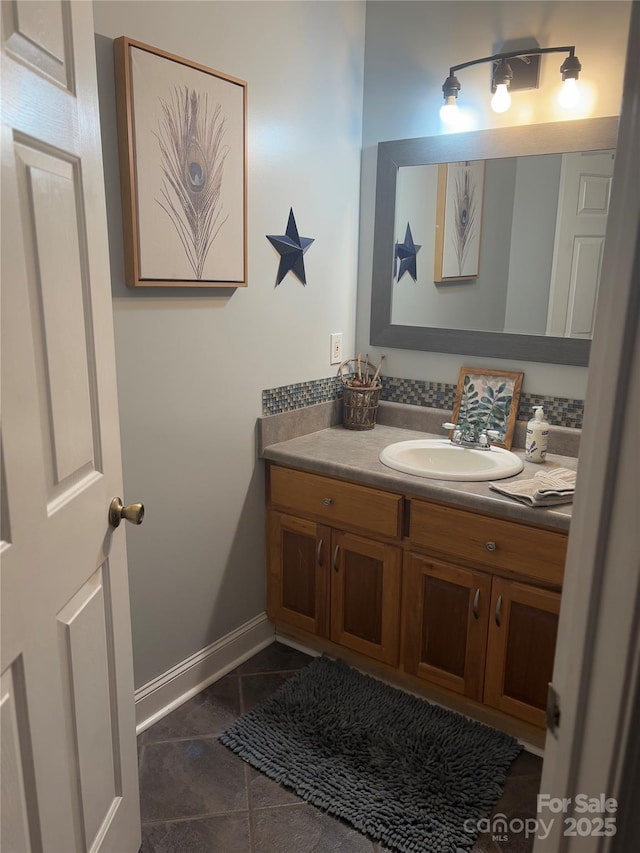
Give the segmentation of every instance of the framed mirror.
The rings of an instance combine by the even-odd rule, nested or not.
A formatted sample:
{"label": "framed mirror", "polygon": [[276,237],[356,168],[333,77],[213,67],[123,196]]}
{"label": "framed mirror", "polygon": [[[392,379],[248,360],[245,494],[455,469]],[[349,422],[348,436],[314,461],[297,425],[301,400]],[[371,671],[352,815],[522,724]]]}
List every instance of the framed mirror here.
{"label": "framed mirror", "polygon": [[[590,345],[589,325],[595,303],[604,239],[601,220],[601,235],[575,238],[562,231],[558,211],[574,154],[585,153],[588,164],[574,179],[580,209],[604,208],[605,226],[611,178],[600,174],[593,180],[595,154],[611,172],[618,127],[618,117],[609,117],[383,142],[378,144],[371,311],[371,343],[376,346],[583,366],[588,364]],[[476,244],[472,275],[468,266],[459,277],[442,254],[451,237],[441,233],[446,224],[446,175],[458,175],[457,166],[473,165],[482,178],[475,197]],[[408,241],[416,265],[401,262],[402,251],[395,248]],[[590,293],[591,307],[580,307],[575,298],[581,287]],[[580,264],[587,283],[574,285]],[[565,213],[577,204],[564,198]],[[557,200],[547,208],[542,207],[544,198]],[[571,246],[568,256],[560,247]]]}

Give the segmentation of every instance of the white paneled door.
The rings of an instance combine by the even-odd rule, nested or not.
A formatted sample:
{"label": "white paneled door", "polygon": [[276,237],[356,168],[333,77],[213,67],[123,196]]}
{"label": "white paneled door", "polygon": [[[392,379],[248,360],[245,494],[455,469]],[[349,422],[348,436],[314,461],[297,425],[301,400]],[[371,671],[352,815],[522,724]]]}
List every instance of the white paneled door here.
{"label": "white paneled door", "polygon": [[2,0],[2,416],[1,543],[2,641],[1,652],[2,850],[6,853],[79,853],[85,851],[132,853],[140,847],[140,834],[129,601],[124,527],[110,528],[107,514],[112,497],[123,495],[109,268],[91,2]]}
{"label": "white paneled door", "polygon": [[593,335],[596,307],[604,248],[615,156],[615,151],[593,151],[564,154],[562,160],[547,327],[547,335],[591,339]]}

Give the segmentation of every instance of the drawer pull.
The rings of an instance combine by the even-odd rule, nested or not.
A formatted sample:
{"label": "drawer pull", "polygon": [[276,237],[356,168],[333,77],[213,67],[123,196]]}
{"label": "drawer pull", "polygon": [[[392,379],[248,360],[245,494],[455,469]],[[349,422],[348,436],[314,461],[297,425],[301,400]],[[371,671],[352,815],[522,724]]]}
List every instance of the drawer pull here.
{"label": "drawer pull", "polygon": [[322,500],[323,505],[326,506],[330,506],[332,503],[332,498],[326,497]]}
{"label": "drawer pull", "polygon": [[335,572],[338,572],[338,564],[339,546],[336,546],[334,551],[333,560],[333,568]]}
{"label": "drawer pull", "polygon": [[476,620],[479,618],[479,613],[478,608],[480,596],[480,588],[477,588],[474,596],[473,603],[473,615]]}
{"label": "drawer pull", "polygon": [[497,547],[496,543],[492,541],[489,541],[485,543],[486,550],[490,552],[492,552],[496,551]]}
{"label": "drawer pull", "polygon": [[322,559],[323,543],[323,539],[320,539],[317,546],[317,563],[320,568],[323,564]]}
{"label": "drawer pull", "polygon": [[499,595],[496,603],[495,616],[495,622],[498,628],[501,626],[501,619],[502,599],[502,595]]}

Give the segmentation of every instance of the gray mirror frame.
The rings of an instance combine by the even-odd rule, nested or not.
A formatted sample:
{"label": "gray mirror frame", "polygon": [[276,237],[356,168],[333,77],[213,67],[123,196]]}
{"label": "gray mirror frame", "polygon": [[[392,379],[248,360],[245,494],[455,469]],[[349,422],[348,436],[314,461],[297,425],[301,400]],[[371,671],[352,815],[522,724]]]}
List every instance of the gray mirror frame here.
{"label": "gray mirror frame", "polygon": [[391,324],[393,285],[391,274],[394,257],[395,204],[398,167],[469,160],[608,149],[617,147],[618,116],[589,119],[496,129],[465,133],[382,142],[378,144],[371,306],[370,343],[376,346],[571,365],[588,366],[590,340],[400,325]]}

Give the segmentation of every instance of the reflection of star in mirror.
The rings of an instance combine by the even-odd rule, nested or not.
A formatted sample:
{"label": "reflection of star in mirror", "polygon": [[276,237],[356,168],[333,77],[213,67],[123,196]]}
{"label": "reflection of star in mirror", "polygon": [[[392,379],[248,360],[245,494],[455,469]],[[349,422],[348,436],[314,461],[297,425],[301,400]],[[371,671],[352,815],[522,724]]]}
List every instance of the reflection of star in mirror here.
{"label": "reflection of star in mirror", "polygon": [[422,246],[414,243],[409,223],[407,223],[404,243],[395,243],[395,258],[398,262],[397,267],[396,278],[398,282],[407,271],[410,274],[414,281],[417,282],[417,268],[416,255]]}
{"label": "reflection of star in mirror", "polygon": [[269,240],[281,257],[277,275],[276,286],[280,284],[288,272],[291,272],[306,286],[306,279],[303,256],[310,245],[314,242],[314,238],[303,237],[299,236],[292,208],[291,207],[285,236],[266,235]]}

